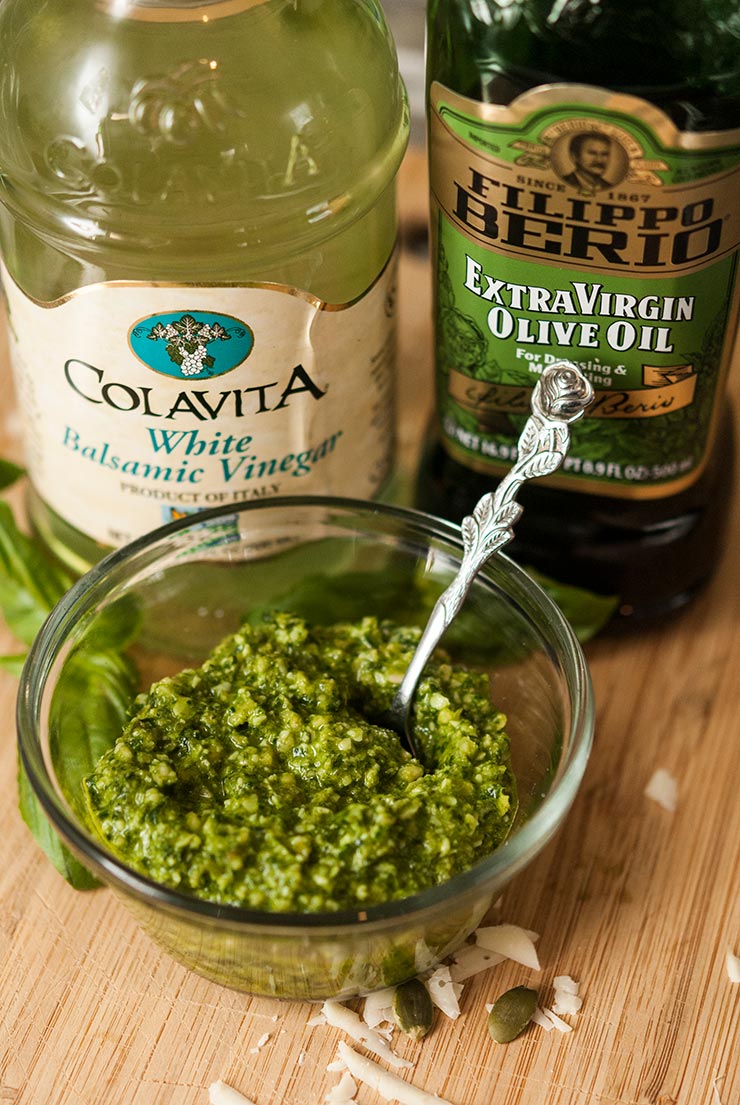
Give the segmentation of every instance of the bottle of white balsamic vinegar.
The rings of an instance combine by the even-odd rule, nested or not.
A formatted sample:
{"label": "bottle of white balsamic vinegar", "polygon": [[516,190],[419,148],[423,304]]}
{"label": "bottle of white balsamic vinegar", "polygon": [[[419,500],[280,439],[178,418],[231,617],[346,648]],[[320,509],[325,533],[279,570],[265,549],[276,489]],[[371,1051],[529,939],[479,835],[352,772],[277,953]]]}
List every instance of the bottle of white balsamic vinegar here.
{"label": "bottle of white balsamic vinegar", "polygon": [[4,0],[0,8],[0,250],[14,371],[31,483],[29,514],[40,539],[71,570],[84,570],[104,552],[184,512],[275,495],[321,493],[374,497],[386,489],[394,460],[395,177],[408,140],[408,110],[392,41],[377,0]]}
{"label": "bottle of white balsamic vinegar", "polygon": [[419,477],[419,504],[459,520],[509,465],[534,382],[545,365],[564,357],[580,363],[596,390],[596,400],[574,431],[572,449],[560,476],[526,487],[513,549],[520,560],[559,580],[617,597],[622,615],[649,616],[684,604],[710,575],[721,549],[732,479],[732,445],[725,382],[737,321],[740,224],[740,9],[735,0],[662,0],[642,5],[629,0],[430,0],[428,12],[428,106],[434,278],[438,432]]}

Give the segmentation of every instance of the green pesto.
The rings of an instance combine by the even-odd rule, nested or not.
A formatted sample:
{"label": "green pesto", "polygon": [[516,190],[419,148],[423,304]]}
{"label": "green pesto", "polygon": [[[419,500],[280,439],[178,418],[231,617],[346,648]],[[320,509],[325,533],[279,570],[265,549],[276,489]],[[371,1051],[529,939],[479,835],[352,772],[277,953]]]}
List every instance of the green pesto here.
{"label": "green pesto", "polygon": [[105,753],[83,785],[95,828],[121,858],[157,882],[217,902],[273,911],[320,911],[367,906],[406,896],[448,880],[494,850],[508,834],[517,804],[504,716],[490,704],[487,675],[452,665],[441,652],[430,663],[415,700],[415,732],[425,766],[410,756],[394,734],[371,722],[390,703],[418,639],[420,630],[366,618],[356,623],[311,627],[294,615],[279,612],[257,627],[247,626],[218,645],[202,666],[159,681],[136,700],[133,716],[115,746]]}

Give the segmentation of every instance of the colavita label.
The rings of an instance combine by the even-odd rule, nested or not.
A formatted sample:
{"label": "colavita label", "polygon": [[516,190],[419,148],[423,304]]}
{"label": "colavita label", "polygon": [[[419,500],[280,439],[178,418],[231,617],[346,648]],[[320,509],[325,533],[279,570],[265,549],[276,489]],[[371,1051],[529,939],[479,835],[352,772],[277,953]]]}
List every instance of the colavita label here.
{"label": "colavita label", "polygon": [[572,449],[554,483],[617,496],[658,497],[681,490],[700,475],[711,440],[737,318],[737,256],[740,243],[740,133],[683,134],[660,110],[642,100],[584,86],[553,85],[532,90],[506,106],[480,104],[433,83],[431,91],[430,146],[438,404],[445,448],[468,467],[495,474],[509,467],[537,375],[549,364],[564,358],[578,363],[595,388],[595,401],[573,430]]}
{"label": "colavita label", "polygon": [[212,506],[280,495],[312,493],[374,498],[390,475],[394,445],[395,312],[395,257],[366,294],[350,304],[332,305],[283,286],[201,287],[111,283],[84,288],[55,303],[40,304],[26,297],[3,269],[2,274],[8,304],[11,350],[30,478],[42,499],[73,526],[106,545],[118,545],[178,516]]}

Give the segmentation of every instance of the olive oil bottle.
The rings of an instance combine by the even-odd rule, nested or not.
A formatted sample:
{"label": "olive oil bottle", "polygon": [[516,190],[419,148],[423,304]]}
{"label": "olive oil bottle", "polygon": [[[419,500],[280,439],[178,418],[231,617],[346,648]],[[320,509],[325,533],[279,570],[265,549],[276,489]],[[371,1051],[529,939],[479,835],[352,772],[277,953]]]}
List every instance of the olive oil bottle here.
{"label": "olive oil bottle", "polygon": [[734,0],[660,0],[647,6],[614,0],[429,0],[427,62],[432,261],[434,266],[437,429],[419,473],[418,503],[459,520],[509,465],[534,381],[545,365],[563,357],[579,363],[595,387],[596,400],[574,431],[572,449],[560,475],[525,488],[514,547],[518,559],[560,580],[618,596],[621,614],[643,616],[666,612],[686,602],[708,578],[720,553],[732,482],[733,446],[725,383],[737,323],[740,228],[740,55],[737,50],[738,8]]}
{"label": "olive oil bottle", "polygon": [[73,570],[83,570],[110,549],[180,514],[223,503],[305,492],[375,497],[386,489],[394,461],[395,179],[408,137],[408,108],[391,36],[377,0],[5,0],[0,7],[0,248],[13,363],[31,481],[30,517],[51,551]]}

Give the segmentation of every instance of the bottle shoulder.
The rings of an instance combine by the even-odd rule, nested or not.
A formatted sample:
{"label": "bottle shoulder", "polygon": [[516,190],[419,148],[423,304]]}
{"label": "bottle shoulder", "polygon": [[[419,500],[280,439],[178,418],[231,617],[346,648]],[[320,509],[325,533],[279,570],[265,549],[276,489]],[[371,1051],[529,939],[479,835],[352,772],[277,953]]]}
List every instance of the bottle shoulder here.
{"label": "bottle shoulder", "polygon": [[32,205],[32,222],[42,219],[41,207],[62,209],[102,227],[148,218],[194,228],[228,226],[247,219],[268,229],[271,218],[280,224],[289,210],[305,225],[340,219],[344,209],[369,206],[394,176],[407,142],[408,112],[391,36],[372,4],[327,0],[312,5],[275,0],[212,6],[238,10],[236,15],[204,21],[117,20],[90,0],[48,0],[43,4],[8,0],[0,8],[0,126],[0,160],[11,205]]}
{"label": "bottle shoulder", "polygon": [[682,129],[696,131],[732,128],[740,125],[740,59],[736,47],[740,14],[732,0],[658,0],[652,5],[635,5],[629,0],[587,0],[553,4],[550,0],[475,0],[431,0],[429,16],[428,76],[469,97],[493,103],[506,103],[528,89],[550,83],[579,83],[638,96],[662,108]]}

